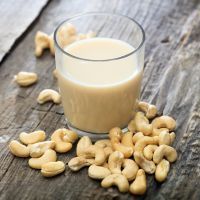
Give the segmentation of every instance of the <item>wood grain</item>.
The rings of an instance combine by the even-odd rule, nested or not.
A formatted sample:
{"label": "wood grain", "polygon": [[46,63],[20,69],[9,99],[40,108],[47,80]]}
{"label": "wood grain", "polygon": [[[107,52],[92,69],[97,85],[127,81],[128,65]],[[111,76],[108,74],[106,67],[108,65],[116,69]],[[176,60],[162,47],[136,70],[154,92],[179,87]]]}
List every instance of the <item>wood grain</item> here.
{"label": "wood grain", "polygon": [[[113,0],[109,1],[103,0],[85,1],[81,0],[51,1],[38,20],[29,29],[22,39],[7,57],[0,67],[0,181],[0,199],[90,199],[153,199],[157,200],[164,199],[200,199],[200,169],[199,155],[200,151],[200,50],[200,2],[195,0],[188,1],[184,0],[167,1],[155,0],[135,1],[127,0]],[[44,129],[49,136],[57,128],[66,126],[62,108],[60,106],[49,103],[41,106],[37,104],[36,99],[39,92],[45,88],[57,89],[56,82],[53,78],[51,73],[54,68],[54,58],[46,52],[41,59],[34,58],[34,36],[37,30],[42,30],[50,34],[59,23],[70,15],[87,11],[103,11],[121,13],[136,19],[142,24],[146,32],[146,55],[144,75],[141,95],[142,99],[156,104],[160,112],[174,117],[177,121],[176,139],[174,145],[178,152],[178,160],[172,165],[167,181],[162,184],[158,184],[153,177],[148,176],[148,190],[146,195],[138,197],[128,194],[120,194],[116,188],[102,189],[98,181],[91,180],[87,175],[87,169],[82,170],[78,173],[74,173],[67,169],[63,175],[50,179],[41,177],[40,172],[29,168],[26,160],[14,157],[8,152],[7,144],[10,140],[18,138],[18,134],[22,131],[31,131],[37,129]],[[22,70],[35,71],[41,76],[38,84],[28,88],[20,88],[12,82],[13,75]],[[59,156],[66,164],[75,153],[74,149],[70,153]]]}
{"label": "wood grain", "polygon": [[1,15],[0,24],[1,29],[0,30],[0,62],[6,54],[10,52],[9,51],[18,38],[23,34],[40,13],[41,11],[48,2],[48,0],[35,0],[34,3],[30,0],[17,0],[19,1],[12,0],[6,1],[8,0],[1,0],[0,3],[0,11]]}

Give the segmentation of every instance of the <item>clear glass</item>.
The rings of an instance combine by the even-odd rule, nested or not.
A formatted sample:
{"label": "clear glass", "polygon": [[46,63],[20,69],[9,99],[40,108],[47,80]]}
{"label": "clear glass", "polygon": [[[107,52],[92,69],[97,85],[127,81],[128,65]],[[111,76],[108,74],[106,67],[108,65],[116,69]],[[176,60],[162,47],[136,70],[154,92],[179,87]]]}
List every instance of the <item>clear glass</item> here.
{"label": "clear glass", "polygon": [[[75,130],[81,135],[88,135],[93,138],[104,138],[112,127],[117,127],[126,128],[128,123],[134,116],[139,96],[144,62],[144,46],[145,36],[144,31],[140,25],[134,20],[128,17],[116,14],[102,13],[88,13],[79,15],[66,20],[59,25],[54,34],[56,67],[58,74],[58,83],[62,98],[62,103],[65,115],[69,128]],[[91,30],[95,32],[97,38],[109,38],[123,41],[133,48],[127,52],[116,57],[108,57],[104,59],[97,59],[93,57],[91,53],[91,57],[86,57],[78,56],[74,53],[69,52],[62,44],[58,36],[59,31],[68,23],[73,24],[76,28],[78,33],[86,33]],[[81,76],[86,77],[86,81],[82,81],[82,78],[74,77],[70,70],[76,70],[76,67]],[[129,73],[125,78],[119,81],[109,82],[109,78],[113,80],[121,74],[126,74]],[[87,77],[97,79],[99,82],[93,84],[87,83]],[[115,67],[121,68],[121,73],[117,72],[117,70],[109,71]],[[128,66],[130,73],[124,70]],[[85,69],[92,67],[89,72]],[[95,51],[95,47],[91,52]],[[98,70],[102,68],[102,72]]]}

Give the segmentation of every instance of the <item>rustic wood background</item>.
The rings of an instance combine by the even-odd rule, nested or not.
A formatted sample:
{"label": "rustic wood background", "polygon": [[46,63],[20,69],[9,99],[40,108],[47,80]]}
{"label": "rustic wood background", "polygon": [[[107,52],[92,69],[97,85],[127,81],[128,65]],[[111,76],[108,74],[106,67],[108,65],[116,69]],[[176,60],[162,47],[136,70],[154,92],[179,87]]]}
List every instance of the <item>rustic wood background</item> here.
{"label": "rustic wood background", "polygon": [[[0,5],[0,94],[0,199],[74,199],[78,200],[97,199],[153,199],[157,200],[172,199],[200,199],[200,96],[200,0],[143,0],[95,0],[91,1],[77,0],[39,0],[35,1],[27,0],[1,0]],[[167,181],[162,184],[158,184],[153,177],[148,176],[148,190],[145,196],[137,197],[130,194],[120,194],[116,188],[105,189],[100,187],[100,182],[88,178],[86,168],[78,173],[73,173],[67,169],[64,174],[51,179],[43,178],[39,171],[30,169],[27,164],[28,159],[17,158],[10,154],[7,147],[10,140],[18,138],[18,134],[22,131],[32,131],[38,129],[44,129],[49,136],[57,128],[66,126],[62,108],[60,106],[49,103],[41,106],[37,104],[36,97],[41,90],[47,88],[57,88],[56,83],[51,73],[55,66],[54,59],[47,51],[39,60],[34,57],[34,36],[37,30],[42,30],[50,34],[59,23],[70,15],[90,11],[103,11],[123,14],[136,19],[144,27],[146,34],[146,49],[145,66],[141,98],[146,101],[154,103],[158,106],[160,112],[174,117],[177,121],[176,139],[174,145],[178,152],[178,160],[172,165]],[[41,76],[38,84],[28,88],[19,88],[12,80],[14,75],[22,70],[37,72]],[[70,153],[58,157],[67,163],[75,154],[74,150]]]}

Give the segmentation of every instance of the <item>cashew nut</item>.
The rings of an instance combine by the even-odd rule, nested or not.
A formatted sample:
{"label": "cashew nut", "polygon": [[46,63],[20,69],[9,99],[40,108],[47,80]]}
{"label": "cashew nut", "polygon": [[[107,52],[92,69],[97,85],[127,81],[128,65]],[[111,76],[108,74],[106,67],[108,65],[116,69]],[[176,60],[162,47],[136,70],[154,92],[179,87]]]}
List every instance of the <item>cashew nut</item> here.
{"label": "cashew nut", "polygon": [[77,156],[85,155],[84,154],[85,149],[89,147],[91,145],[92,145],[91,139],[87,136],[84,136],[78,141],[76,151]]}
{"label": "cashew nut", "polygon": [[53,141],[45,141],[43,142],[36,143],[34,144],[30,144],[29,147],[30,151],[30,155],[32,158],[36,158],[42,156],[47,149],[54,149],[55,145],[55,142]]}
{"label": "cashew nut", "polygon": [[166,144],[166,145],[170,145],[171,143],[171,138],[169,132],[170,131],[161,131],[161,132],[158,137],[159,137],[159,145]]}
{"label": "cashew nut", "polygon": [[39,131],[36,131],[29,133],[24,132],[20,133],[19,138],[22,143],[27,144],[25,145],[37,143],[45,140],[46,136],[45,132],[41,130],[37,130]]}
{"label": "cashew nut", "polygon": [[109,133],[109,136],[111,141],[112,147],[115,151],[119,151],[123,153],[125,158],[129,158],[133,153],[133,148],[129,146],[125,146],[125,145],[121,143],[122,136],[122,132],[120,128],[116,127],[112,129],[111,129]]}
{"label": "cashew nut", "polygon": [[84,150],[84,154],[83,155],[87,158],[94,158],[95,160],[95,164],[98,165],[102,165],[106,160],[106,156],[103,148],[98,146],[92,145],[91,145]]}
{"label": "cashew nut", "polygon": [[129,191],[133,194],[138,195],[142,195],[146,192],[147,188],[146,177],[145,173],[143,169],[139,169],[137,173],[136,178],[130,186],[130,190]]}
{"label": "cashew nut", "polygon": [[166,179],[170,168],[170,164],[169,161],[168,161],[164,159],[157,165],[155,175],[155,177],[158,182],[162,182],[166,180],[164,179]]}
{"label": "cashew nut", "polygon": [[164,157],[170,162],[172,162],[176,161],[177,157],[177,153],[175,149],[174,148],[164,144],[165,145],[160,145],[156,150],[154,153],[153,158],[154,163],[158,164],[158,162],[159,164]]}
{"label": "cashew nut", "polygon": [[157,145],[153,145],[149,144],[151,145],[147,145],[144,149],[143,153],[146,159],[151,160],[153,159],[153,155],[155,151],[158,147]]}
{"label": "cashew nut", "polygon": [[136,127],[135,120],[133,119],[129,122],[128,126],[128,130],[134,133],[136,132]]}
{"label": "cashew nut", "polygon": [[36,33],[35,40],[35,55],[38,57],[40,57],[42,54],[44,50],[45,49],[49,48],[49,37],[46,33],[39,31]]}
{"label": "cashew nut", "polygon": [[95,145],[99,146],[103,148],[107,147],[111,147],[112,145],[111,146],[111,141],[108,139],[104,139],[96,141],[94,145]]}
{"label": "cashew nut", "polygon": [[122,135],[121,143],[124,145],[129,147],[132,148],[133,152],[134,151],[134,147],[132,139],[133,135],[133,133],[131,132],[126,132],[126,133]]}
{"label": "cashew nut", "polygon": [[40,169],[41,169],[42,165],[49,162],[55,162],[57,158],[56,153],[54,150],[50,149],[46,150],[42,156],[38,158],[33,158],[29,159],[29,162],[28,163],[31,168]]}
{"label": "cashew nut", "polygon": [[108,165],[111,172],[111,173],[116,174],[121,174],[121,168],[124,158],[123,152],[122,154],[120,151],[116,151],[114,152],[109,156],[108,161]]}
{"label": "cashew nut", "polygon": [[131,181],[135,179],[137,172],[139,169],[139,168],[135,161],[134,161],[130,159],[124,159],[122,164],[122,168],[125,168],[122,170],[122,174],[129,180],[127,181]]}
{"label": "cashew nut", "polygon": [[136,132],[138,133],[134,134],[132,138],[133,144],[136,144],[137,141],[144,137],[144,134],[141,132]]}
{"label": "cashew nut", "polygon": [[103,179],[111,174],[110,170],[107,168],[100,166],[98,166],[94,164],[90,166],[88,170],[88,174],[89,176],[90,177],[94,179]]}
{"label": "cashew nut", "polygon": [[112,153],[113,153],[112,147],[108,147],[110,146],[104,148],[104,150],[105,156],[106,154],[106,160],[110,155]]}
{"label": "cashew nut", "polygon": [[171,144],[170,142],[171,146],[174,141],[176,136],[174,132],[171,132],[170,135]]}
{"label": "cashew nut", "polygon": [[10,150],[13,155],[20,157],[29,157],[29,147],[26,146],[20,143],[16,140],[14,140],[10,142],[9,147]]}
{"label": "cashew nut", "polygon": [[42,165],[41,170],[42,175],[46,177],[52,177],[57,175],[65,171],[65,165],[62,161],[58,161],[56,162],[49,162]]}
{"label": "cashew nut", "polygon": [[139,109],[144,112],[145,112],[146,117],[149,119],[151,119],[155,117],[157,113],[157,109],[155,105],[149,104],[145,102],[139,102],[138,105]]}
{"label": "cashew nut", "polygon": [[43,104],[49,101],[52,101],[56,104],[60,104],[61,102],[61,95],[57,92],[54,90],[50,89],[46,89],[42,91],[41,91],[37,99],[37,101],[39,104]]}
{"label": "cashew nut", "polygon": [[36,73],[28,72],[20,71],[22,72],[19,72],[16,76],[15,74],[14,79],[20,86],[25,86],[23,87],[29,86],[37,82],[38,78],[37,74]]}
{"label": "cashew nut", "polygon": [[55,148],[56,152],[62,153],[69,152],[67,151],[71,150],[72,146],[72,142],[74,142],[78,137],[76,133],[70,130],[63,128],[61,129],[59,129],[54,132],[51,137],[51,140],[55,142]]}
{"label": "cashew nut", "polygon": [[149,124],[149,120],[143,115],[145,114],[141,112],[137,112],[134,119],[135,121],[136,126],[136,130],[143,133],[145,135],[150,135],[152,132],[152,124]]}
{"label": "cashew nut", "polygon": [[108,188],[114,185],[117,186],[120,192],[127,192],[129,189],[129,185],[128,181],[125,176],[124,176],[120,174],[112,174],[108,176],[103,179],[101,183],[101,186],[105,188]]}
{"label": "cashew nut", "polygon": [[68,163],[69,168],[73,171],[77,171],[86,166],[89,166],[95,162],[94,159],[86,159],[85,157],[81,156],[79,157],[75,157],[71,159]]}
{"label": "cashew nut", "polygon": [[158,128],[153,128],[152,135],[153,136],[159,136],[162,131],[168,131],[168,132],[170,131],[166,128],[162,128],[156,129]]}
{"label": "cashew nut", "polygon": [[172,117],[166,116],[160,116],[162,117],[158,117],[153,120],[152,123],[153,128],[159,129],[162,128],[166,128],[170,130],[171,131],[173,131],[174,130],[176,126],[176,122]]}

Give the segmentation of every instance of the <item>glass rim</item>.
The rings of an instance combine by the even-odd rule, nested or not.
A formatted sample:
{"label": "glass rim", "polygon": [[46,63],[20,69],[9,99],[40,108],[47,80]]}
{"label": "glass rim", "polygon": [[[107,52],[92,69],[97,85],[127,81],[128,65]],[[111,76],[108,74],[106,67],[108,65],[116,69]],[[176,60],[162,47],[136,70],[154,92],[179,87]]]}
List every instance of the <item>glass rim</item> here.
{"label": "glass rim", "polygon": [[[54,42],[55,46],[57,46],[62,52],[62,53],[66,54],[66,55],[79,60],[86,61],[95,62],[99,62],[112,61],[122,59],[134,54],[135,53],[139,51],[144,44],[145,40],[145,32],[142,26],[135,20],[125,15],[113,13],[101,12],[86,12],[80,14],[74,15],[61,22],[57,27],[54,32]],[[78,18],[82,16],[86,16],[89,15],[107,15],[121,17],[125,19],[131,20],[130,21],[135,23],[140,29],[142,34],[142,39],[140,43],[137,48],[132,51],[129,53],[122,56],[117,57],[108,59],[88,59],[76,56],[69,53],[64,50],[58,43],[56,36],[58,31],[61,26],[67,22],[71,22],[69,21]]]}

